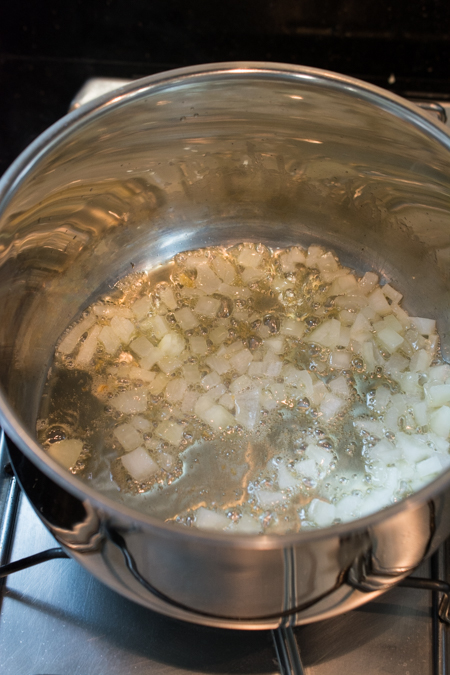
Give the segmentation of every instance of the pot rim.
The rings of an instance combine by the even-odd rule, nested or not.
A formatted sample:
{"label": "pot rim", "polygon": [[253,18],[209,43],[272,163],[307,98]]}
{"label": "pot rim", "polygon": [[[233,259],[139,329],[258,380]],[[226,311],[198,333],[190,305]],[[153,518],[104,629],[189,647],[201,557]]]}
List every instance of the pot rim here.
{"label": "pot rim", "polygon": [[[128,103],[176,84],[223,79],[252,77],[289,80],[295,85],[304,82],[311,82],[324,89],[345,91],[350,97],[361,99],[409,123],[450,150],[450,131],[414,104],[386,90],[359,80],[326,70],[280,63],[236,61],[192,66],[166,71],[136,80],[77,108],[56,122],[34,140],[11,165],[0,180],[0,217],[27,175],[49,152],[83,125]],[[266,550],[295,545],[333,536],[344,538],[362,532],[388,518],[415,508],[421,503],[428,501],[447,487],[450,481],[450,468],[411,496],[372,514],[349,522],[292,534],[248,535],[241,534],[235,535],[192,528],[177,527],[108,498],[82,482],[52,459],[25,429],[9,403],[0,385],[0,424],[8,436],[38,469],[81,501],[88,500],[120,522],[126,517],[145,530],[156,530],[168,536],[240,549]]]}

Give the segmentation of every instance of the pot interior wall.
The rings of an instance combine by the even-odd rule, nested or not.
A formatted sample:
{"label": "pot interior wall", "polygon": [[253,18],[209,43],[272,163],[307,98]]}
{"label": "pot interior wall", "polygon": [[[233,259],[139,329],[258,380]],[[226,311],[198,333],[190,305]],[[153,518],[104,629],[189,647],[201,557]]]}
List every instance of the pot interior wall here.
{"label": "pot interior wall", "polygon": [[168,261],[177,251],[246,240],[261,241],[273,247],[320,242],[336,251],[344,263],[362,272],[372,268],[406,295],[404,307],[412,313],[437,318],[443,335],[449,322],[450,202],[450,165],[448,149],[422,127],[423,121],[412,121],[409,111],[395,110],[391,101],[379,108],[358,90],[315,78],[233,73],[218,77],[206,76],[149,87],[136,87],[136,93],[99,108],[94,115],[79,118],[60,131],[28,166],[23,178],[4,207],[0,235],[0,297],[4,313],[0,331],[0,382],[18,416],[33,434],[41,392],[56,340],[68,324],[98,295],[131,270]]}

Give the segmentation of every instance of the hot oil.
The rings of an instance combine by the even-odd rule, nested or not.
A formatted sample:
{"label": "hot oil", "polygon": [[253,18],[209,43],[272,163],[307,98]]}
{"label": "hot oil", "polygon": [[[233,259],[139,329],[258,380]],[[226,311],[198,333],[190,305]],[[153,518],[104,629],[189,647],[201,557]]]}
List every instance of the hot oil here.
{"label": "hot oil", "polygon": [[[356,354],[349,369],[336,372],[330,365],[330,348],[285,335],[281,360],[311,374],[326,385],[339,374],[345,378],[351,393],[344,408],[329,421],[324,421],[318,405],[288,387],[286,394],[267,410],[262,404],[258,421],[252,430],[238,424],[217,431],[192,411],[182,411],[183,401],[170,401],[163,391],[154,394],[151,382],[130,378],[130,367],[139,366],[140,359],[127,344],[111,355],[99,341],[89,365],[77,367],[77,356],[62,354],[57,350],[44,393],[37,430],[40,442],[46,447],[67,438],[82,438],[83,451],[71,471],[101,492],[156,517],[186,525],[194,523],[199,507],[226,514],[231,524],[247,514],[260,524],[262,531],[289,532],[309,525],[307,506],[315,498],[333,501],[346,494],[356,480],[370,485],[366,449],[381,439],[360,434],[353,425],[354,418],[384,419],[370,408],[370,392],[382,383],[396,393],[399,385],[379,369],[369,373],[362,359]],[[135,302],[144,297],[151,299],[149,313],[135,321],[137,334],[146,335],[155,347],[161,338],[152,333],[152,317],[162,316],[172,332],[182,336],[188,346],[191,337],[206,338],[206,354],[196,355],[186,347],[176,367],[166,374],[168,382],[185,378],[187,365],[198,369],[199,381],[189,383],[188,391],[204,396],[203,378],[212,372],[205,360],[220,349],[240,342],[258,363],[266,353],[265,341],[280,335],[280,325],[289,318],[305,324],[305,338],[324,321],[339,317],[339,308],[328,294],[329,288],[317,269],[298,262],[293,270],[281,275],[279,255],[260,245],[251,249],[261,257],[259,279],[244,283],[245,268],[238,263],[243,244],[229,249],[213,248],[180,254],[170,263],[159,268],[129,275],[98,301],[98,326],[109,326],[115,311],[131,312]],[[176,311],[184,307],[194,311],[200,295],[196,289],[198,264],[206,261],[212,270],[217,257],[229,262],[235,270],[233,284],[240,289],[234,297],[215,290],[209,295],[221,301],[215,317],[199,316],[197,325],[184,331],[177,322]],[[123,448],[113,433],[120,424],[138,422],[142,446],[159,467],[147,480],[135,480],[122,465]],[[322,471],[318,480],[299,477],[295,487],[278,488],[280,464],[290,468],[303,459],[310,444],[333,454],[333,462]],[[120,411],[113,405],[118,394],[132,390],[145,393],[148,407],[137,415]],[[182,436],[176,445],[158,436],[157,428],[163,420],[182,426]],[[284,496],[275,504],[261,504],[260,494],[273,491]],[[167,288],[173,292],[177,307],[167,307],[162,299]],[[238,375],[228,371],[220,377],[227,391]],[[211,339],[213,329],[222,328],[227,335],[219,345]],[[260,378],[261,391],[269,391],[268,378]],[[281,376],[269,380],[275,387],[284,383]],[[150,369],[154,373],[161,373],[157,364]],[[88,337],[87,332],[80,340],[81,346]]]}

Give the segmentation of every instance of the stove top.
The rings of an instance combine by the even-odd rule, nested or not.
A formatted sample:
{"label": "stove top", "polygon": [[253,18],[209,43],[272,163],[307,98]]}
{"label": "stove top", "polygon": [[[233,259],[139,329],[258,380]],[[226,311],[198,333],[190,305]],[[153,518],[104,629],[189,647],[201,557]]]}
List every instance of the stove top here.
{"label": "stove top", "polygon": [[[292,634],[303,664],[295,663],[296,649],[290,663],[277,659],[277,648],[270,631],[254,632],[216,629],[184,623],[155,613],[121,597],[93,578],[72,559],[52,560],[9,576],[0,588],[0,672],[6,675],[90,675],[158,674],[173,675],[194,673],[217,674],[258,674],[353,675],[386,673],[390,675],[445,675],[450,672],[448,628],[439,621],[437,614],[438,597],[427,590],[402,587],[395,588],[376,600],[342,616],[294,629]],[[3,442],[0,446],[0,563],[19,559],[55,546],[55,542],[20,492],[15,480],[5,469],[9,460]],[[450,542],[446,542],[436,555],[416,572],[417,576],[450,580]],[[84,86],[72,103],[75,108],[93,97],[123,84],[125,80],[94,78]],[[450,103],[426,102],[430,114],[438,116],[445,123],[450,117]],[[278,650],[289,647],[290,634],[279,631]]]}

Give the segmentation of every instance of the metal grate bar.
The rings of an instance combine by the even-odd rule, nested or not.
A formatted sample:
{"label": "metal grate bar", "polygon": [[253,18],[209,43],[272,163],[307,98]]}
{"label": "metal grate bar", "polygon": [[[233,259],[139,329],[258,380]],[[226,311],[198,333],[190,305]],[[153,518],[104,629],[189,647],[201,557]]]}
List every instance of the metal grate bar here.
{"label": "metal grate bar", "polygon": [[301,660],[299,649],[291,626],[287,627],[281,627],[271,631],[278,661],[281,675],[306,675]]}

